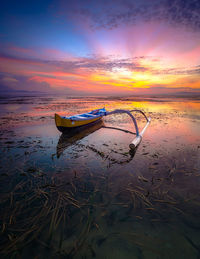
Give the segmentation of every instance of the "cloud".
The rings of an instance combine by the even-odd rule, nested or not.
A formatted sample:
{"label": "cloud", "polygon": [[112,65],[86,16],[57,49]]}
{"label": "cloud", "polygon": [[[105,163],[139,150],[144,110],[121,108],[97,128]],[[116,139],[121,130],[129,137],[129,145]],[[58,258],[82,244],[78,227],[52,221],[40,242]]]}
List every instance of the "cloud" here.
{"label": "cloud", "polygon": [[171,75],[200,75],[200,66],[193,66],[195,67],[187,68],[172,68],[156,70],[157,69],[153,69],[150,71],[154,74],[158,74]]}
{"label": "cloud", "polygon": [[44,60],[35,58],[25,58],[2,54],[0,57],[0,71],[2,72],[0,75],[0,84],[14,89],[25,90],[31,90],[49,92],[53,90],[66,90],[72,93],[80,91],[90,92],[93,91],[94,93],[101,92],[106,93],[110,91],[114,91],[118,92],[125,91],[130,92],[136,89],[151,88],[155,88],[160,86],[173,88],[187,86],[198,89],[199,88],[200,78],[199,74],[200,70],[199,66],[195,66],[190,68],[165,68],[159,67],[159,57],[153,57],[143,56],[131,58],[120,58],[113,56],[102,57],[96,56],[92,56],[85,58],[74,58],[67,60]]}
{"label": "cloud", "polygon": [[150,22],[155,21],[164,22],[170,24],[174,26],[182,26],[187,27],[193,30],[200,30],[200,0],[151,0],[152,1],[144,0],[114,0],[116,1],[110,0],[93,1],[87,0],[83,1],[79,0],[77,1],[67,1],[67,3],[61,5],[62,10],[59,10],[59,14],[64,13],[71,18],[75,17],[75,19],[79,18],[90,23],[93,28],[106,28],[110,29],[115,28],[121,25],[134,24],[142,22]]}
{"label": "cloud", "polygon": [[16,85],[18,82],[18,80],[12,77],[4,77],[0,80],[2,80],[2,82],[5,82],[3,83],[13,86],[11,85]]}
{"label": "cloud", "polygon": [[11,51],[21,54],[26,54],[35,55],[35,51],[29,48],[23,48],[18,46],[12,45],[9,47],[8,46],[8,50]]}
{"label": "cloud", "polygon": [[29,77],[24,76],[20,75],[12,75],[8,73],[0,73],[0,84],[2,89],[15,90],[38,91],[42,91],[46,92],[51,90],[49,85],[45,82],[33,82],[35,81],[30,82]]}
{"label": "cloud", "polygon": [[43,66],[55,68],[59,68],[63,71],[69,72],[73,72],[76,74],[78,69],[85,69],[89,71],[93,71],[97,70],[100,71],[111,71],[115,68],[125,68],[137,71],[145,71],[148,69],[143,66],[140,65],[140,60],[144,58],[144,57],[127,58],[127,59],[108,57],[101,57],[79,58],[74,58],[70,60],[62,61],[64,60],[46,60],[30,58],[25,58],[13,56],[5,54],[0,54],[0,60],[5,61],[36,66]]}
{"label": "cloud", "polygon": [[[139,72],[143,73],[147,72],[151,73],[155,75],[200,75],[200,65],[189,67],[176,68],[172,67],[164,68],[161,64],[160,68],[157,68],[160,62],[162,62],[162,58],[150,56],[141,56],[130,58],[122,58],[114,56],[107,56],[103,57],[101,56],[79,57],[81,58],[73,57],[69,57],[67,60],[53,59],[52,60],[35,58],[24,57],[20,57],[8,54],[0,53],[0,62],[1,60],[0,69],[1,72],[12,72],[17,74],[26,73],[26,75],[34,76],[42,76],[55,78],[59,76],[60,77],[70,77],[83,78],[83,77],[96,72],[100,74],[103,73],[116,72],[121,69],[122,70],[124,69],[133,72]],[[149,65],[144,65],[146,62],[151,64]]]}

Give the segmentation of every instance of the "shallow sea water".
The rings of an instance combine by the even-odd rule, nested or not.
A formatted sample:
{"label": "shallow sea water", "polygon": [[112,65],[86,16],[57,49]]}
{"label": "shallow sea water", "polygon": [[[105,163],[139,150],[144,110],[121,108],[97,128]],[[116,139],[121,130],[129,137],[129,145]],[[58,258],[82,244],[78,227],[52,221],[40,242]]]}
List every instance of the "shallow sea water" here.
{"label": "shallow sea water", "polygon": [[[0,116],[1,120],[0,143],[1,152],[0,157],[0,211],[1,237],[0,242],[1,258],[135,258],[200,258],[200,101],[192,99],[124,98],[73,98],[38,96],[32,97],[0,97]],[[134,132],[133,124],[127,115],[116,115],[105,117],[104,121],[93,126],[73,136],[64,136],[56,129],[54,121],[54,113],[69,115],[85,112],[105,106],[107,110],[122,109],[142,109],[152,120],[135,154],[130,152],[129,145],[135,136],[130,132]],[[136,115],[140,130],[146,124],[141,115]],[[118,129],[129,130],[129,134]]]}

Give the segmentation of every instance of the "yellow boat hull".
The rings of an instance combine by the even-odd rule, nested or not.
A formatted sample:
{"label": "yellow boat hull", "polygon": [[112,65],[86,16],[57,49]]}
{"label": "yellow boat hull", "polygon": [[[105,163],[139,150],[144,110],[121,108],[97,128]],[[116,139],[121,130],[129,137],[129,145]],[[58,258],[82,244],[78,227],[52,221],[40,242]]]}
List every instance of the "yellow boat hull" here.
{"label": "yellow boat hull", "polygon": [[67,118],[63,118],[57,114],[55,114],[55,123],[59,131],[63,132],[67,132],[76,129],[89,126],[89,125],[93,124],[98,121],[102,119],[102,115],[101,117],[84,120],[72,120]]}

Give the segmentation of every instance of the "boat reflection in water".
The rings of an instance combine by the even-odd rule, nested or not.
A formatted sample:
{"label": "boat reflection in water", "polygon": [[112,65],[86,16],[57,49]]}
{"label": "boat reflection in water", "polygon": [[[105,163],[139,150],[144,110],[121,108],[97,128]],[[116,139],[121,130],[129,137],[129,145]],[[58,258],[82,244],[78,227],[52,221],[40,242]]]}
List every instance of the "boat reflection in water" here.
{"label": "boat reflection in water", "polygon": [[60,137],[57,146],[57,158],[59,158],[66,148],[67,148],[73,144],[94,132],[103,127],[104,125],[103,121],[99,120],[92,125],[83,127],[75,129],[72,131],[67,133],[63,133]]}
{"label": "boat reflection in water", "polygon": [[[67,133],[63,133],[60,137],[57,146],[57,158],[59,158],[61,156],[65,149],[74,144],[78,141],[89,135],[102,128],[114,130],[124,131],[123,132],[135,135],[135,133],[120,128],[112,127],[107,127],[102,120],[99,120],[92,125],[79,128],[75,129],[74,130]],[[133,150],[130,149],[129,152],[130,156],[128,160],[125,162],[128,162],[132,160],[137,150],[137,148]]]}

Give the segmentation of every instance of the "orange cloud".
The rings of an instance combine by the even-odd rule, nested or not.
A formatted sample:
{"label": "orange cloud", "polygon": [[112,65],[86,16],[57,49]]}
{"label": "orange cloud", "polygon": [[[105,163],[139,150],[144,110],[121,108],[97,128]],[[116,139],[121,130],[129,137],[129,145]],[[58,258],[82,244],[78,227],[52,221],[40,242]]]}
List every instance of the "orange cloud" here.
{"label": "orange cloud", "polygon": [[107,93],[113,91],[117,92],[136,91],[141,91],[141,94],[146,89],[151,89],[161,87],[168,89],[189,87],[191,89],[200,89],[200,77],[198,74],[199,69],[198,67],[190,69],[176,69],[172,68],[168,69],[163,69],[160,61],[149,58],[128,59],[98,58],[74,58],[63,61],[31,59],[32,58],[20,58],[2,55],[0,57],[0,71],[9,75],[13,75],[9,78],[14,78],[14,76],[25,76],[32,82],[41,83],[43,82],[47,84],[53,89],[63,88],[61,89],[70,88],[75,90],[88,91],[96,93],[99,91]]}

